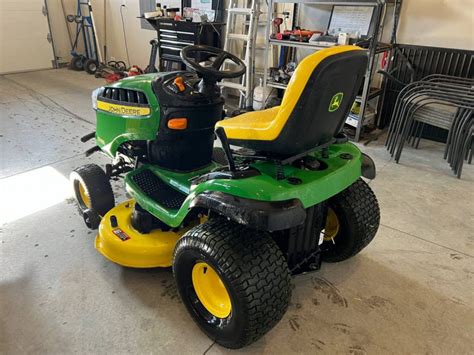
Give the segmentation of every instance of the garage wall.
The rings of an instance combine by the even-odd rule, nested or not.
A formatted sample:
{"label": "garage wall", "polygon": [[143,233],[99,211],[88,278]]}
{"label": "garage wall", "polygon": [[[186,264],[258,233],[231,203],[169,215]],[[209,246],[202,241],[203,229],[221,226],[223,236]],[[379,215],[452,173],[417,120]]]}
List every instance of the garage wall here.
{"label": "garage wall", "polygon": [[[137,64],[143,68],[147,66],[150,48],[149,41],[157,36],[154,31],[140,29],[140,20],[136,18],[140,16],[139,7],[139,0],[91,0],[98,35],[102,52],[105,42],[105,38],[107,35],[107,45],[108,59],[123,60],[127,58],[125,49],[120,12],[121,5],[125,3],[126,7],[122,8],[131,64]],[[48,0],[52,31],[56,47],[57,55],[67,61],[70,59],[70,44],[60,2],[59,0]],[[67,14],[76,14],[77,0],[63,0]],[[71,31],[74,37],[75,25],[70,24]],[[106,18],[103,16],[106,11]]]}
{"label": "garage wall", "polygon": [[[52,68],[54,57],[52,47],[48,40],[48,35],[49,31],[47,19],[43,12],[43,6],[44,4],[42,0],[0,0],[0,74]],[[32,27],[36,31],[31,31]]]}
{"label": "garage wall", "polygon": [[[155,31],[147,30],[141,28],[140,20],[136,17],[140,16],[139,5],[139,0],[108,0],[106,4],[107,20],[107,43],[108,59],[124,60],[127,63],[126,56],[120,11],[121,5],[124,1],[127,5],[122,10],[123,15],[130,60],[131,65],[136,64],[144,69],[148,63],[150,48],[149,41],[157,36]],[[100,29],[104,27],[103,15],[97,20]],[[101,10],[103,14],[103,6]]]}
{"label": "garage wall", "polygon": [[474,50],[474,0],[404,0],[401,15],[398,34],[398,43],[440,47]]}
{"label": "garage wall", "polygon": [[[401,43],[464,49],[474,49],[474,11],[471,0],[404,0],[399,28],[398,41]],[[107,12],[107,37],[108,57],[117,59],[126,60],[126,56],[120,16],[120,6],[124,1],[126,5],[123,11],[129,49],[130,60],[132,64],[137,64],[143,68],[147,66],[150,48],[149,41],[157,35],[153,31],[141,29],[140,20],[136,18],[139,14],[139,0],[91,0],[95,15],[99,37],[103,47],[104,41],[104,8]],[[58,54],[68,56],[69,48],[66,31],[61,21],[62,15],[59,1],[49,0],[51,12],[54,12],[53,31]],[[70,12],[74,12],[76,0],[63,0]],[[302,17],[307,17],[308,13],[317,9],[311,9],[303,13]],[[166,1],[162,0],[161,4],[166,4]]]}
{"label": "garage wall", "polygon": [[[56,55],[60,61],[67,62],[70,60],[70,54],[71,46],[67,31],[66,23],[63,14],[60,0],[47,0],[51,30],[55,45]],[[71,14],[75,13],[75,1],[67,0],[63,0],[65,8],[66,14]],[[70,25],[71,32],[73,37],[74,28]]]}

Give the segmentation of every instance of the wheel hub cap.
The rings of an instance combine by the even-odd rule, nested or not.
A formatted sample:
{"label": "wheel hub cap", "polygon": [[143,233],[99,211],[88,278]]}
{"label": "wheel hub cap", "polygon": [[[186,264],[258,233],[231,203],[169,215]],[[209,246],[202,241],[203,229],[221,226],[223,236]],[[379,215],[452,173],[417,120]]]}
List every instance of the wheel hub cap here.
{"label": "wheel hub cap", "polygon": [[339,231],[339,221],[337,216],[335,212],[330,208],[328,210],[325,229],[324,237],[324,241],[330,241],[334,239],[338,233]]}
{"label": "wheel hub cap", "polygon": [[79,183],[79,190],[80,196],[82,200],[82,201],[87,208],[90,208],[91,206],[90,199],[82,183]]}
{"label": "wheel hub cap", "polygon": [[230,297],[221,279],[214,269],[205,262],[200,262],[195,264],[192,271],[192,278],[193,286],[200,302],[213,316],[220,318],[227,318],[231,312],[232,308]]}

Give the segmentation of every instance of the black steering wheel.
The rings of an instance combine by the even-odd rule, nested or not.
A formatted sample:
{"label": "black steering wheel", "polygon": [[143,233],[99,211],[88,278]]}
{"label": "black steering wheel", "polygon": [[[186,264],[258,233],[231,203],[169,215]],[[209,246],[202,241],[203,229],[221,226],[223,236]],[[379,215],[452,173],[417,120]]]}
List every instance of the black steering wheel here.
{"label": "black steering wheel", "polygon": [[[204,80],[211,81],[219,81],[225,78],[235,78],[243,75],[246,71],[245,63],[239,58],[232,54],[221,49],[204,45],[191,45],[183,48],[180,54],[182,61],[189,67],[201,76]],[[234,63],[238,67],[230,69],[221,70],[221,67],[227,59]],[[205,60],[206,61],[213,57],[215,58],[210,65],[206,66],[199,63]]]}

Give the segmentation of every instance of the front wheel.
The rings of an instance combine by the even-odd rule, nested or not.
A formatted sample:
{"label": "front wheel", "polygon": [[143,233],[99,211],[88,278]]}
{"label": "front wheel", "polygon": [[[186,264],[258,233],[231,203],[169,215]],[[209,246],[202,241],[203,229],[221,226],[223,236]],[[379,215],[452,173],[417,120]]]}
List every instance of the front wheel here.
{"label": "front wheel", "polygon": [[379,226],[380,220],[380,212],[377,200],[373,192],[365,181],[359,179],[345,190],[331,198],[328,202],[328,210],[326,224],[324,231],[324,240],[321,246],[322,254],[322,259],[327,262],[339,262],[350,258],[358,253],[370,243],[375,236]]}
{"label": "front wheel", "polygon": [[70,175],[70,179],[78,206],[80,211],[83,213],[87,210],[92,210],[100,216],[104,216],[108,211],[114,207],[115,201],[113,191],[109,180],[102,168],[95,164],[88,164],[74,170]]}
{"label": "front wheel", "polygon": [[285,258],[278,247],[268,234],[255,231],[223,219],[215,219],[204,223],[188,231],[177,243],[174,254],[173,271],[180,296],[194,320],[207,335],[221,345],[230,348],[240,348],[257,340],[272,328],[283,316],[287,309],[291,295],[290,274]]}

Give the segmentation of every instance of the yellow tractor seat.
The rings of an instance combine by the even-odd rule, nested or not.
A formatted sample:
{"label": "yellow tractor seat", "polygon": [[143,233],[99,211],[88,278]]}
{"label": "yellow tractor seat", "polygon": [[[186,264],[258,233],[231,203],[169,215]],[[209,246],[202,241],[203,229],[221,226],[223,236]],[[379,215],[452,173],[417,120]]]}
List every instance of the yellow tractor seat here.
{"label": "yellow tractor seat", "polygon": [[261,152],[290,156],[295,155],[327,143],[340,131],[351,108],[361,85],[367,65],[367,53],[360,48],[355,46],[338,46],[316,52],[302,60],[296,69],[289,83],[282,101],[281,105],[266,110],[249,112],[218,122],[215,128],[222,127],[225,131],[226,135],[230,144],[248,148]]}

